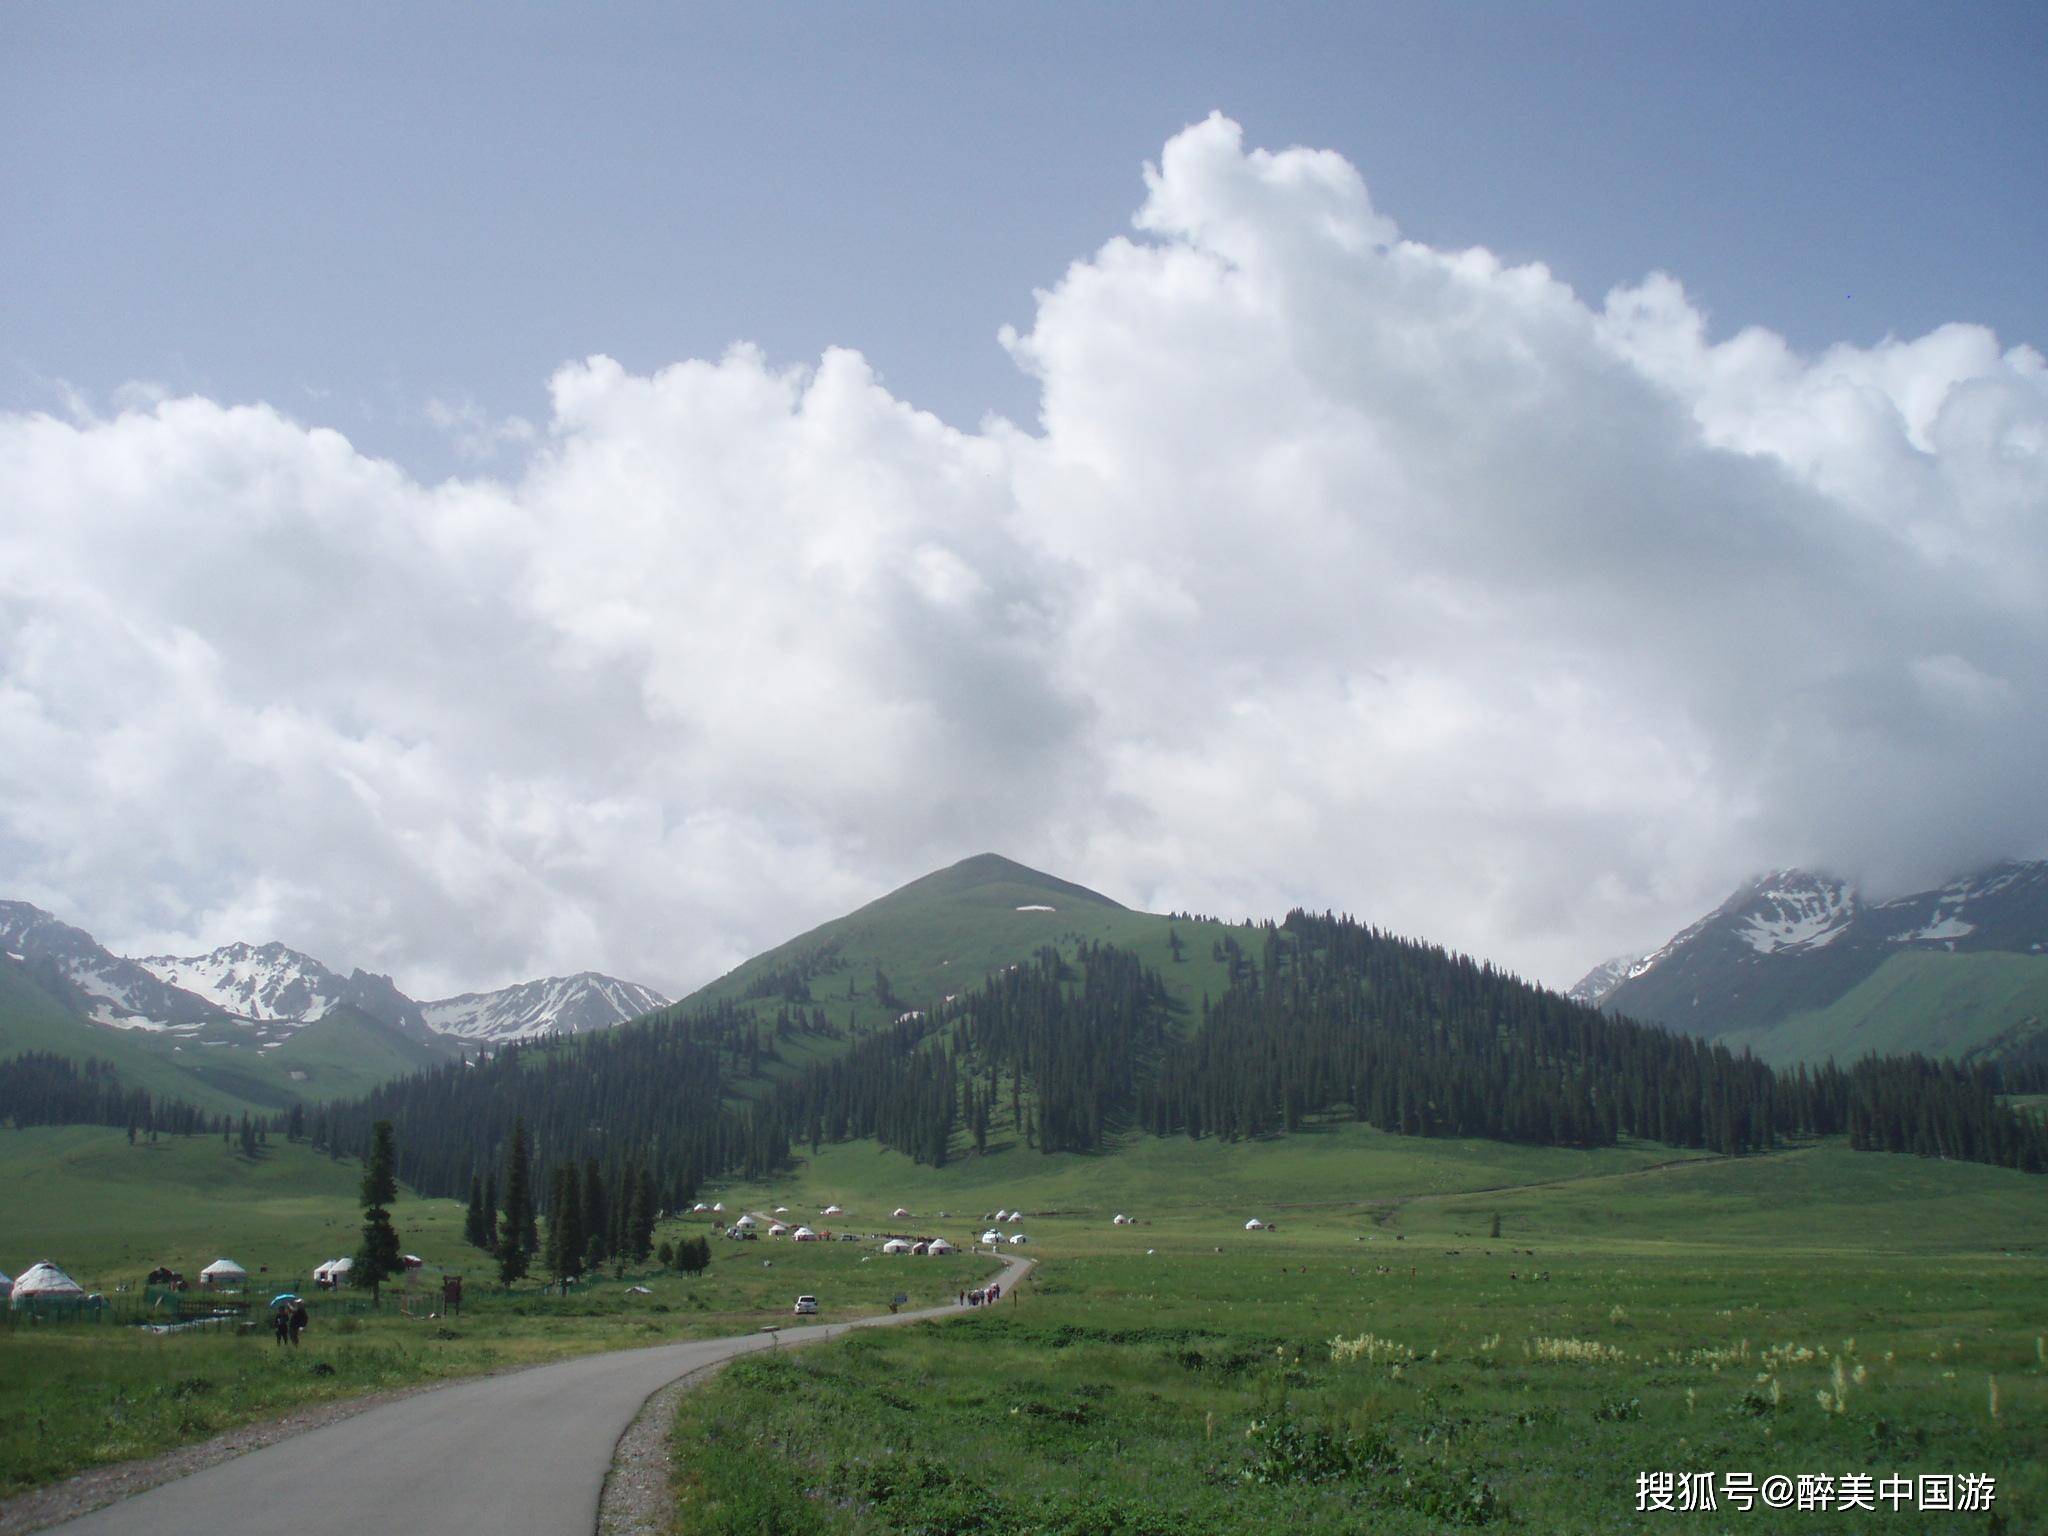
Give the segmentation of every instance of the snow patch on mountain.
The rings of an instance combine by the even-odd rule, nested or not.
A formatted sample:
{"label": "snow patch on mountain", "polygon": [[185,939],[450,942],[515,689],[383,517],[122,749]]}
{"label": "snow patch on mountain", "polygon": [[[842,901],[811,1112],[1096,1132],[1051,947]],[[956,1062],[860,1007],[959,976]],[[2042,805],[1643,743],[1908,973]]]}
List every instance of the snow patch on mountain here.
{"label": "snow patch on mountain", "polygon": [[258,946],[234,942],[203,955],[184,957],[161,955],[140,958],[135,962],[168,984],[198,995],[239,1020],[305,1025],[323,1018],[341,999],[345,982],[317,960],[274,942]]}
{"label": "snow patch on mountain", "polygon": [[1619,984],[1639,974],[1646,968],[1649,957],[1631,955],[1614,958],[1595,966],[1566,992],[1566,996],[1571,1000],[1594,1007]]}
{"label": "snow patch on mountain", "polygon": [[1839,936],[1855,918],[1861,906],[1854,891],[1838,880],[1797,871],[1777,871],[1753,887],[1738,935],[1755,953],[1770,955],[1786,949],[1823,947]]}
{"label": "snow patch on mountain", "polygon": [[578,1033],[607,1028],[666,1005],[670,999],[649,988],[587,971],[568,977],[548,977],[487,993],[471,993],[425,1003],[420,1008],[428,1026],[441,1033],[464,1039],[495,1042],[554,1033]]}

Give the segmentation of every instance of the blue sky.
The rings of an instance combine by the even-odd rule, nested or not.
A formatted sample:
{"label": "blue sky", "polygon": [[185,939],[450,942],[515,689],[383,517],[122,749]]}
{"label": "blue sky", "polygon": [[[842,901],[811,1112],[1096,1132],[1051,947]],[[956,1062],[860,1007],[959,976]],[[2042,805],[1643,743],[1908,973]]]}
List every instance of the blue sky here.
{"label": "blue sky", "polygon": [[1261,145],[1330,147],[1350,159],[1411,238],[1544,261],[1588,301],[1659,268],[1680,273],[1717,331],[1764,324],[1804,348],[1976,320],[2010,341],[2048,341],[2048,295],[2035,272],[2047,247],[2048,9],[2035,5],[1629,5],[605,6],[18,5],[0,21],[0,123],[7,144],[0,241],[0,404],[46,407],[59,380],[101,397],[131,378],[228,399],[263,399],[430,473],[452,463],[423,413],[429,399],[538,418],[550,369],[598,351],[641,369],[754,340],[776,361],[809,361],[830,344],[862,349],[897,394],[970,428],[990,409],[1030,422],[1036,393],[994,342],[999,324],[1029,324],[1032,292],[1128,223],[1142,165],[1175,130],[1220,108]]}
{"label": "blue sky", "polygon": [[2048,7],[1883,5],[538,7],[14,4],[0,21],[0,889],[139,954],[275,939],[432,996],[591,968],[676,992],[928,869],[994,849],[1146,907],[1260,916],[1334,906],[1566,985],[1598,960],[1653,948],[1759,870],[1804,864],[1884,895],[2048,850],[2048,317],[2039,272],[2048,242]]}

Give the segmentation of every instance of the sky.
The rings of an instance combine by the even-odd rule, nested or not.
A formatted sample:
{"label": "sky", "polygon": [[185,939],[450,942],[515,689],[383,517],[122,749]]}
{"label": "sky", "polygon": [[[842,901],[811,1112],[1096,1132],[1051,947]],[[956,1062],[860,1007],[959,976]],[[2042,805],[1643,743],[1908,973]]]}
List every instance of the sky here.
{"label": "sky", "polygon": [[432,995],[588,967],[677,992],[935,865],[992,848],[1140,906],[1247,915],[1336,907],[1566,985],[1599,959],[1653,947],[1761,868],[1816,865],[1884,893],[2048,849],[2048,299],[2045,295],[2048,13],[2037,6],[785,7],[776,8],[115,7],[20,5],[0,14],[0,882],[131,954],[274,939]]}

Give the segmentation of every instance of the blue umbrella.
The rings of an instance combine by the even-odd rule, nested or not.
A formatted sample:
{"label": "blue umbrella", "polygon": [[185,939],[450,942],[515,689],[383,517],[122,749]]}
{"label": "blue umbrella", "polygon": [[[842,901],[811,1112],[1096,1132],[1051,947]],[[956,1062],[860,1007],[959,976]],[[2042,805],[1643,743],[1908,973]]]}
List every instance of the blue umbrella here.
{"label": "blue umbrella", "polygon": [[272,1298],[269,1304],[273,1307],[285,1302],[295,1302],[301,1299],[296,1293],[282,1293]]}

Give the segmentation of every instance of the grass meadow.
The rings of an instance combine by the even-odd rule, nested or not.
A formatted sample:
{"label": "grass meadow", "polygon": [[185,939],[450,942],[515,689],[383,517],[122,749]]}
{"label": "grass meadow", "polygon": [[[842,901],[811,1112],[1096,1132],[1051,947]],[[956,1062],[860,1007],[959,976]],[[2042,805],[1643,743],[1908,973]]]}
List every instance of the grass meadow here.
{"label": "grass meadow", "polygon": [[[558,1297],[533,1280],[502,1294],[488,1258],[461,1243],[461,1206],[402,1196],[393,1213],[405,1245],[428,1261],[427,1292],[436,1296],[443,1271],[466,1275],[461,1317],[402,1317],[393,1291],[375,1315],[336,1315],[312,1298],[313,1324],[298,1351],[278,1348],[268,1333],[189,1330],[166,1336],[115,1324],[24,1323],[0,1329],[0,1497],[90,1466],[147,1455],[306,1404],[615,1348],[744,1332],[788,1318],[796,1294],[816,1294],[824,1321],[884,1311],[896,1293],[929,1305],[996,1272],[995,1261],[967,1256],[910,1265],[885,1261],[864,1244],[713,1243],[713,1267],[701,1277],[631,1270]],[[46,1257],[117,1302],[138,1295],[146,1271],[162,1262],[191,1275],[223,1253],[250,1268],[265,1302],[278,1284],[355,1247],[359,1168],[291,1145],[274,1145],[253,1163],[209,1137],[129,1144],[122,1133],[87,1126],[0,1131],[0,1180],[10,1189],[0,1263],[11,1275]],[[710,1232],[708,1221],[663,1222],[657,1239]]]}
{"label": "grass meadow", "polygon": [[[1088,1174],[1049,1166],[1040,1192],[1022,1166],[1003,1182],[1042,1267],[995,1318],[932,1324],[739,1363],[681,1404],[675,1435],[679,1529],[689,1532],[1426,1532],[1479,1527],[1550,1532],[2048,1529],[2048,1184],[2016,1173],[1817,1147],[1752,1159],[1589,1167],[1574,1178],[1536,1158],[1521,1188],[1489,1188],[1515,1149],[1435,1147],[1354,1132],[1341,1136],[1361,1174],[1348,1199],[1324,1199],[1312,1145],[1196,1149],[1172,1200],[1164,1174],[1116,1189],[1118,1157]],[[1844,1477],[1989,1473],[1998,1480],[1992,1511],[1949,1515],[1902,1509],[1637,1512],[1638,1473],[1729,1474]],[[849,1200],[899,1198],[929,1174],[873,1150],[837,1148],[804,1172]],[[1278,1231],[1244,1232],[1249,1216],[1277,1221]]]}

